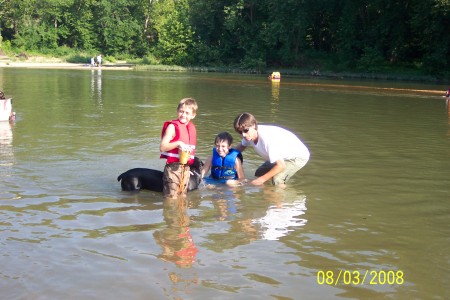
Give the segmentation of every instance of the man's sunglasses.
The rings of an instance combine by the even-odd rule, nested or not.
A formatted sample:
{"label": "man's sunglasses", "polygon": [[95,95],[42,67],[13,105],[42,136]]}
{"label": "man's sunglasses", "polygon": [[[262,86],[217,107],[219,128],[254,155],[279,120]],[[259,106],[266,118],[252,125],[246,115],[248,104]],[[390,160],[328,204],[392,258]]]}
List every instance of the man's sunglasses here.
{"label": "man's sunglasses", "polygon": [[239,131],[237,132],[241,135],[244,133],[248,133],[249,132],[249,128],[246,128],[241,131]]}

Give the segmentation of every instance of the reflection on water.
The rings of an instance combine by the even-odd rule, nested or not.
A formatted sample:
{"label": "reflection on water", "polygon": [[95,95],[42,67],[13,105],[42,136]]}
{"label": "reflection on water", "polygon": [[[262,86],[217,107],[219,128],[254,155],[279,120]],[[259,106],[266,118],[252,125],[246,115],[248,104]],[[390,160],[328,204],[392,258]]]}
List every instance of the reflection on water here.
{"label": "reflection on water", "polygon": [[91,69],[91,97],[92,99],[96,99],[98,107],[102,107],[103,105],[102,90],[102,70],[100,69]]}
{"label": "reflection on water", "polygon": [[280,82],[271,81],[271,89],[272,93],[271,100],[271,122],[273,123],[277,123],[277,116],[279,109],[280,102],[279,104],[280,98]]}
{"label": "reflection on water", "polygon": [[[219,251],[245,245],[258,240],[278,240],[298,228],[306,225],[307,221],[305,217],[306,209],[306,196],[290,188],[282,189],[275,187],[256,188],[251,186],[247,186],[231,188],[225,185],[220,185],[210,186],[200,190],[203,201],[211,202],[214,213],[205,213],[205,220],[213,221],[212,220],[222,221],[222,225],[221,232],[215,232],[208,235],[209,242],[204,242],[202,246]],[[209,215],[213,217],[209,220]]]}
{"label": "reflection on water", "polygon": [[158,244],[162,247],[163,251],[158,257],[163,260],[172,262],[181,267],[189,269],[195,261],[198,250],[194,243],[189,227],[190,223],[188,212],[188,204],[187,199],[183,198],[181,199],[165,199],[163,214],[167,227],[163,229],[155,231],[154,236]]}
{"label": "reflection on water", "polygon": [[261,235],[262,239],[271,240],[277,240],[284,236],[288,235],[290,231],[294,230],[298,227],[304,226],[307,222],[303,215],[306,213],[306,196],[296,196],[290,201],[286,202],[280,198],[287,194],[279,191],[265,190],[264,197],[268,197],[273,204],[269,206],[266,213],[263,217],[252,220],[252,223],[261,225]]}
{"label": "reflection on water", "polygon": [[165,228],[159,229],[154,231],[153,235],[156,242],[162,249],[162,253],[156,256],[161,260],[166,262],[173,263],[178,269],[172,269],[167,273],[172,285],[172,291],[175,293],[189,294],[191,285],[199,283],[198,274],[194,271],[183,272],[178,268],[185,269],[190,269],[196,261],[196,257],[199,250],[198,249],[191,234],[190,223],[190,218],[188,214],[189,202],[186,198],[178,199],[163,199],[163,212],[164,220],[166,224]]}
{"label": "reflection on water", "polygon": [[13,136],[12,127],[15,124],[8,121],[0,121],[0,177],[6,177],[10,171],[10,167],[14,165],[14,156],[12,144],[13,140]]}
{"label": "reflection on water", "polygon": [[[14,170],[15,160],[13,148],[13,132],[12,128],[15,124],[13,122],[5,121],[0,121],[0,200],[5,199],[12,199],[16,198],[15,194],[10,192],[6,187],[7,186],[3,183],[7,181],[13,180],[13,176]],[[0,218],[0,225],[2,221]]]}

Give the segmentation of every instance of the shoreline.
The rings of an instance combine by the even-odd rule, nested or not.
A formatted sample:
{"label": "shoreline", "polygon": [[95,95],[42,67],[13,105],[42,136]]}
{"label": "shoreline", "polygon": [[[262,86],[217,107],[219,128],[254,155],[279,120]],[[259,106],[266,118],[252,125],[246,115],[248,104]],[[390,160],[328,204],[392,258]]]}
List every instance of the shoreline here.
{"label": "shoreline", "polygon": [[23,60],[17,59],[12,58],[6,55],[0,55],[0,68],[22,68],[45,69],[89,69],[96,70],[94,69],[102,70],[100,69],[121,70],[129,70],[134,69],[135,65],[126,63],[127,62],[122,61],[115,63],[105,63],[100,67],[96,67],[92,66],[88,63],[73,63],[67,62],[59,58],[49,58],[41,56],[30,56]]}
{"label": "shoreline", "polygon": [[[31,57],[24,61],[11,59],[10,57],[4,55],[0,55],[0,68],[19,68],[42,69],[66,69],[89,70],[140,70],[163,71],[214,72],[235,73],[248,73],[252,75],[253,71],[231,68],[199,67],[185,67],[161,65],[138,65],[121,61],[114,63],[106,63],[99,67],[92,66],[88,63],[74,63],[64,62],[57,58],[46,58],[38,56]],[[439,79],[428,76],[421,76],[394,74],[370,73],[359,73],[347,72],[337,73],[329,71],[316,71],[312,72],[305,70],[295,70],[288,69],[284,70],[279,70],[286,76],[305,76],[314,78],[333,79],[347,79],[352,80],[356,79],[363,80],[382,80],[387,81],[410,82],[431,83],[448,86],[448,81],[444,79]]]}
{"label": "shoreline", "polygon": [[130,64],[105,64],[100,67],[95,67],[88,64],[67,63],[63,62],[17,62],[10,61],[6,62],[0,62],[0,68],[22,68],[45,69],[79,69],[100,70],[104,69],[113,70],[130,70],[134,69],[134,65]]}

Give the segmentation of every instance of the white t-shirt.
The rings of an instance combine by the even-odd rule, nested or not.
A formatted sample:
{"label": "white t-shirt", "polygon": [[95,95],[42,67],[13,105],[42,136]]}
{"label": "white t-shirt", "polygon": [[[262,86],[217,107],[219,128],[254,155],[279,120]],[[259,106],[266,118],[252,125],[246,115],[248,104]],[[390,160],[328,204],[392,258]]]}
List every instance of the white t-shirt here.
{"label": "white t-shirt", "polygon": [[295,134],[281,127],[272,125],[258,125],[258,141],[256,145],[251,141],[247,141],[243,138],[241,142],[244,147],[253,146],[256,152],[265,160],[267,160],[273,163],[280,159],[292,159],[298,157],[308,160],[310,156],[309,150]]}

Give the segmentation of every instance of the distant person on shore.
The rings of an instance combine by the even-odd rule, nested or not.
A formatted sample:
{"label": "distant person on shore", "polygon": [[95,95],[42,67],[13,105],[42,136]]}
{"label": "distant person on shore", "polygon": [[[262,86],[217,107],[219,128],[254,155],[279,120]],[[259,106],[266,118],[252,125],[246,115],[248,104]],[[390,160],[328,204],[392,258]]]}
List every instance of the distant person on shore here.
{"label": "distant person on shore", "polygon": [[95,67],[96,65],[95,57],[92,57],[90,60],[91,67]]}
{"label": "distant person on shore", "polygon": [[97,66],[100,67],[102,66],[102,56],[100,53],[97,57]]}
{"label": "distant person on shore", "polygon": [[233,137],[227,132],[223,132],[216,135],[214,142],[215,146],[212,150],[212,155],[207,158],[201,172],[202,178],[211,170],[209,178],[216,182],[225,183],[229,185],[239,185],[245,178],[242,162],[242,156],[240,152],[232,148]]}
{"label": "distant person on shore", "polygon": [[255,150],[266,162],[257,169],[254,176],[259,177],[251,181],[251,184],[260,185],[272,178],[272,184],[284,187],[285,183],[298,171],[305,166],[309,159],[310,153],[308,149],[298,137],[293,133],[281,127],[273,125],[258,125],[256,118],[251,113],[243,112],[234,119],[234,128],[243,138],[241,142],[235,149],[241,152],[246,149],[246,147],[251,145]]}

